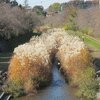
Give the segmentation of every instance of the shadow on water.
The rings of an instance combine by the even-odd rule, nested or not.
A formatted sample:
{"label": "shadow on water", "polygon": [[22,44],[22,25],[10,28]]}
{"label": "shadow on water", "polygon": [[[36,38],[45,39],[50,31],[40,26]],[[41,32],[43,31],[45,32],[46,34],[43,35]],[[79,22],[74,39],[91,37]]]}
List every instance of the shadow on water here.
{"label": "shadow on water", "polygon": [[53,65],[52,72],[52,80],[51,85],[43,90],[40,90],[38,94],[35,96],[21,97],[23,98],[17,99],[20,100],[75,100],[75,98],[71,92],[68,86],[68,84],[66,84],[65,80],[61,74],[57,67],[59,67],[57,65],[57,61],[55,61]]}

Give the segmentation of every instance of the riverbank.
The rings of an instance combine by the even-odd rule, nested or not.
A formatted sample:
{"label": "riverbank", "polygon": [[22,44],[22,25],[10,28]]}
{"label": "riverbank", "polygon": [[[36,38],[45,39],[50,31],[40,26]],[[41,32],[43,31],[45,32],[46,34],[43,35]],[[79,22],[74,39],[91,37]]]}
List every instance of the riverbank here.
{"label": "riverbank", "polygon": [[38,90],[38,94],[34,96],[31,95],[27,97],[27,96],[16,99],[17,100],[67,100],[65,99],[70,100],[77,100],[75,96],[73,94],[70,87],[69,86],[65,81],[64,77],[58,69],[57,61],[56,60],[53,64],[52,69],[52,80],[50,85],[44,89],[39,91]]}
{"label": "riverbank", "polygon": [[[51,79],[52,67],[52,61],[55,59],[52,59],[56,57],[59,61],[61,65],[60,68],[61,69],[63,70],[64,74],[68,81],[71,86],[72,87],[76,87],[75,90],[77,87],[77,92],[79,98],[86,98],[86,100],[95,98],[96,88],[96,84],[97,86],[94,76],[95,74],[93,66],[91,66],[91,57],[89,52],[87,48],[84,43],[79,37],[70,35],[63,29],[57,28],[54,29],[51,29],[49,30],[45,33],[38,37],[32,37],[29,42],[26,43],[22,45],[20,45],[14,49],[14,54],[10,62],[10,64],[8,70],[8,75],[6,91],[7,91],[15,96],[13,97],[17,97],[25,95],[34,94],[44,85],[48,85]],[[56,84],[54,83],[54,85],[57,85],[59,86],[58,82],[62,83],[62,81],[57,80]],[[58,75],[54,80],[55,82],[56,78],[60,75],[59,74],[56,75]],[[55,76],[56,70],[53,75]],[[93,81],[93,85],[92,83]],[[87,93],[88,91],[88,95]]]}
{"label": "riverbank", "polygon": [[[99,84],[98,83],[99,91],[97,93],[97,100],[100,100],[100,71],[99,73],[100,69],[100,43],[99,39],[91,37],[92,36],[88,36],[86,35],[84,39],[86,44],[88,47],[93,58],[93,62],[96,72],[97,80]],[[86,38],[86,36],[87,36],[87,37]]]}

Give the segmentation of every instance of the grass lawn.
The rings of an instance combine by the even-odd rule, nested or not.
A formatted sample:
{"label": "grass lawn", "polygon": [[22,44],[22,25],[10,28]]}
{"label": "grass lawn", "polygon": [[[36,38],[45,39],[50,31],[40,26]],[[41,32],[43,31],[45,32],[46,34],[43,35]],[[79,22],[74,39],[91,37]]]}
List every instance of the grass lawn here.
{"label": "grass lawn", "polygon": [[96,50],[100,50],[100,43],[98,42],[94,39],[86,35],[84,35],[84,42],[89,45],[95,47]]}
{"label": "grass lawn", "polygon": [[84,40],[84,41],[87,45],[92,47],[97,50],[100,51],[100,41],[99,41],[92,37],[84,34],[84,36],[81,32],[77,32],[76,35],[77,35]]}

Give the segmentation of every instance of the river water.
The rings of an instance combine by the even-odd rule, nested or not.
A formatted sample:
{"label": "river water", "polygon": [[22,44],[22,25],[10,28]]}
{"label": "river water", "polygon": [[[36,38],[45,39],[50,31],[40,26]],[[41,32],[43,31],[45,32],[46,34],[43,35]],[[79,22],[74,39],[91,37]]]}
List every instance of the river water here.
{"label": "river water", "polygon": [[73,96],[73,92],[72,94],[71,91],[67,83],[66,83],[64,78],[58,69],[57,62],[56,60],[53,65],[52,72],[52,80],[51,85],[44,89],[39,91],[37,95],[33,96],[28,96],[22,97],[16,100],[76,100],[74,94]]}

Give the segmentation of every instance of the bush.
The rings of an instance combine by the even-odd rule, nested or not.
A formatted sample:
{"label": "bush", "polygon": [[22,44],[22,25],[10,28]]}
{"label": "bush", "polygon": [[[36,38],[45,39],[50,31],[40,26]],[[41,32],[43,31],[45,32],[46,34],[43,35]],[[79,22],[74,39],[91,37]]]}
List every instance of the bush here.
{"label": "bush", "polygon": [[16,82],[11,82],[5,87],[5,91],[8,91],[13,94],[14,98],[19,97],[23,95],[24,95],[24,91],[22,87],[23,87],[21,83],[19,82],[20,83]]}
{"label": "bush", "polygon": [[81,71],[80,75],[81,73],[81,77],[80,77],[78,82],[79,86],[79,88],[77,92],[77,96],[80,98],[84,98],[81,100],[85,99],[86,100],[92,100],[96,99],[96,94],[98,90],[98,83],[96,79],[94,78],[95,74],[95,70],[91,67],[87,67],[86,69],[82,70]]}
{"label": "bush", "polygon": [[87,35],[91,35],[93,32],[94,31],[90,28],[85,28],[81,30],[82,33]]}
{"label": "bush", "polygon": [[71,30],[76,31],[77,29],[77,28],[74,24],[70,24],[63,27],[65,28],[63,29],[67,30]]}
{"label": "bush", "polygon": [[69,7],[69,10],[68,15],[69,13],[67,25],[65,26],[65,30],[71,30],[75,31],[78,30],[77,23],[75,21],[76,16],[77,18],[77,13],[78,9],[74,7]]}

